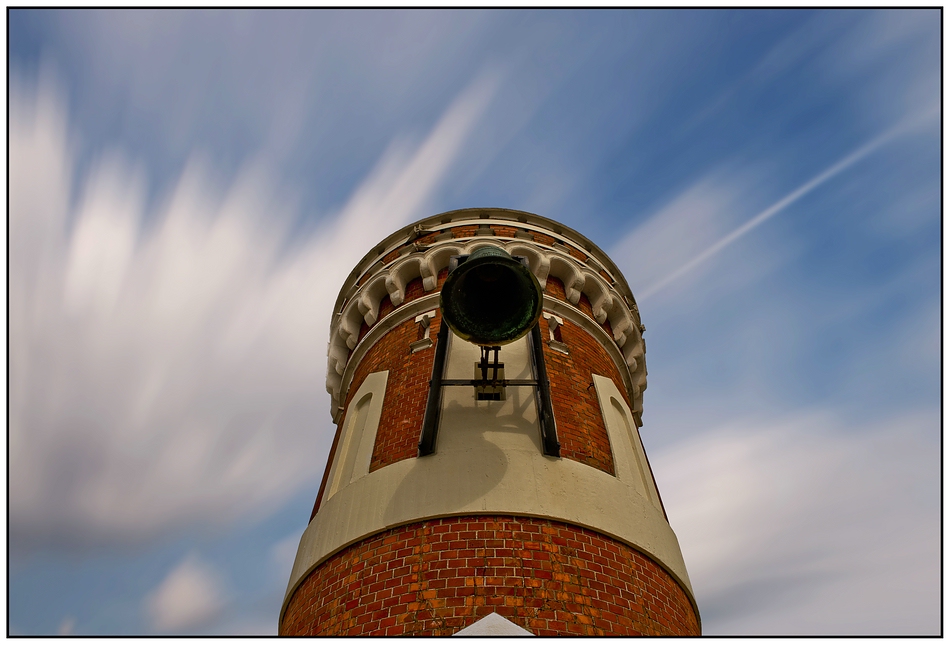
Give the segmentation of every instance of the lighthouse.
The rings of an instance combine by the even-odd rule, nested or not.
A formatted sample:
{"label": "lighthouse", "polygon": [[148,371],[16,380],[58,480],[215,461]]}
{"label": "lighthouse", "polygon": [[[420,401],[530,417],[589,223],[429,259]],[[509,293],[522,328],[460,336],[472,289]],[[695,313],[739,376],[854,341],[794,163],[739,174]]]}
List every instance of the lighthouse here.
{"label": "lighthouse", "polygon": [[336,432],[309,525],[302,536],[279,617],[280,635],[393,635],[516,634],[529,635],[700,635],[700,618],[676,536],[670,526],[639,434],[646,381],[644,328],[630,287],[611,259],[583,235],[550,219],[520,211],[491,208],[458,210],[425,218],[388,236],[369,251],[347,278],[334,305],[328,350],[327,385]]}

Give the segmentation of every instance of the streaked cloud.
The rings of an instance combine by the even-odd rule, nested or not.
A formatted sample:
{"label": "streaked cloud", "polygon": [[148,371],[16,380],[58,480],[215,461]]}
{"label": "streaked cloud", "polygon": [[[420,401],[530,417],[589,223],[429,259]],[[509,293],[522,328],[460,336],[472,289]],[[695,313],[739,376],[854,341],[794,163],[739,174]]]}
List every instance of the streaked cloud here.
{"label": "streaked cloud", "polygon": [[343,278],[366,251],[368,230],[374,241],[420,215],[494,93],[493,77],[480,77],[457,98],[423,141],[392,146],[342,209],[287,252],[286,243],[297,214],[295,203],[284,198],[265,165],[249,163],[227,187],[216,184],[205,164],[196,158],[183,172],[174,190],[153,211],[145,212],[145,178],[116,151],[100,158],[81,179],[78,199],[70,201],[72,164],[64,105],[49,85],[40,86],[32,96],[15,88],[11,101],[11,238],[10,276],[11,326],[10,527],[15,550],[50,546],[73,549],[86,545],[148,539],[188,523],[215,524],[265,512],[320,476],[331,433],[324,392],[326,336],[331,307]]}
{"label": "streaked cloud", "polygon": [[721,171],[711,173],[684,189],[643,223],[616,243],[609,253],[621,267],[639,301],[649,286],[660,283],[707,249],[712,241],[722,237],[736,218],[735,213],[742,198],[745,183],[734,176],[730,177],[731,181],[725,181]]}
{"label": "streaked cloud", "polygon": [[[134,633],[155,630],[148,603],[175,567],[202,571],[217,616],[184,631],[273,634],[288,569],[322,472],[332,430],[323,391],[328,310],[344,277],[371,245],[407,221],[454,207],[492,205],[535,210],[582,232],[610,253],[638,297],[647,332],[650,379],[642,431],[710,633],[926,632],[940,613],[931,590],[940,553],[932,546],[940,380],[940,150],[937,118],[849,161],[879,134],[939,101],[940,11],[934,10],[804,11],[81,11],[13,10],[10,15],[10,454],[11,632],[52,634],[65,624],[82,633]],[[55,68],[63,83],[30,80]],[[190,553],[215,553],[214,567],[202,561]]]}

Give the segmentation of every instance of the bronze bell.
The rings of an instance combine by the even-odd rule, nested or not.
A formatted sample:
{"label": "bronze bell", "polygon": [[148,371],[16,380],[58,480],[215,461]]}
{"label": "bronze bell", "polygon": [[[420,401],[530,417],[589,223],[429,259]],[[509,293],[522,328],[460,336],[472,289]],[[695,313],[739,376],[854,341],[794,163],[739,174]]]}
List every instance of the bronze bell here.
{"label": "bronze bell", "polygon": [[474,251],[449,274],[441,291],[440,306],[444,320],[455,334],[467,341],[484,346],[495,346],[510,343],[524,336],[533,328],[541,314],[542,302],[542,290],[536,278],[528,268],[501,248],[487,245]]}

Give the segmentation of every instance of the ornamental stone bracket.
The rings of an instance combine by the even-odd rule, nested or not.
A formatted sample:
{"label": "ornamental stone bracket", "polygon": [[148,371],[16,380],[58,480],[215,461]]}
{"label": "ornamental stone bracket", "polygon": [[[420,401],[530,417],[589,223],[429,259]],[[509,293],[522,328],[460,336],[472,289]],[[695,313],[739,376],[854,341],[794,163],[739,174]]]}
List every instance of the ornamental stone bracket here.
{"label": "ornamental stone bracket", "polygon": [[589,300],[594,318],[599,325],[609,321],[614,341],[621,352],[630,374],[632,408],[636,411],[642,410],[642,393],[646,388],[645,348],[638,309],[600,275],[601,265],[591,256],[586,264],[570,255],[566,246],[559,242],[549,246],[519,238],[511,239],[482,235],[469,238],[438,239],[428,247],[412,244],[405,246],[409,251],[385,265],[378,262],[371,267],[369,275],[359,288],[350,287],[348,296],[331,322],[326,388],[332,398],[332,410],[339,409],[346,392],[341,392],[342,378],[351,352],[357,345],[362,324],[372,327],[378,322],[380,304],[387,296],[396,310],[391,315],[397,315],[405,299],[405,289],[411,281],[421,278],[424,291],[431,293],[437,286],[439,272],[447,267],[452,256],[469,254],[480,247],[499,246],[513,256],[524,256],[543,289],[550,277],[557,278],[563,283],[567,300],[577,306],[582,294]]}

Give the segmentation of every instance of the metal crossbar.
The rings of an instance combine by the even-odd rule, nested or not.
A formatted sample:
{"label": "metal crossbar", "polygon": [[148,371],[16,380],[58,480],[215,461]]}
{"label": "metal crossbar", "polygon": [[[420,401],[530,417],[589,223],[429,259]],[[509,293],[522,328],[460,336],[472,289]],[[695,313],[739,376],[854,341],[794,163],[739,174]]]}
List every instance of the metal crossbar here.
{"label": "metal crossbar", "polygon": [[538,382],[534,379],[500,379],[492,380],[470,379],[442,379],[441,386],[490,386],[494,387],[521,386],[537,386]]}
{"label": "metal crossbar", "polygon": [[[449,329],[443,320],[438,334],[429,391],[418,448],[420,457],[434,453],[441,407],[443,386],[491,386],[534,386],[541,435],[543,454],[553,457],[560,457],[560,445],[558,441],[548,377],[545,364],[539,323],[535,323],[528,335],[528,347],[533,379],[498,379],[498,372],[504,365],[498,362],[500,346],[482,347],[480,363],[481,379],[444,379],[444,375]],[[468,256],[455,256],[450,259],[449,272],[456,268]],[[527,266],[527,258],[517,257],[521,262]],[[489,363],[489,352],[495,353],[493,359]],[[488,378],[488,370],[492,371],[492,379]]]}

